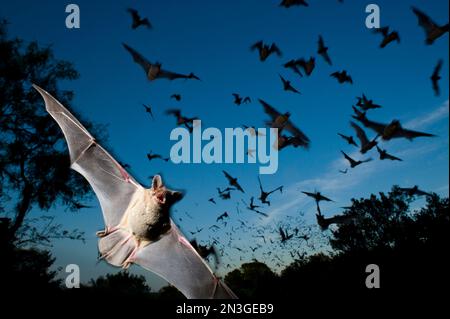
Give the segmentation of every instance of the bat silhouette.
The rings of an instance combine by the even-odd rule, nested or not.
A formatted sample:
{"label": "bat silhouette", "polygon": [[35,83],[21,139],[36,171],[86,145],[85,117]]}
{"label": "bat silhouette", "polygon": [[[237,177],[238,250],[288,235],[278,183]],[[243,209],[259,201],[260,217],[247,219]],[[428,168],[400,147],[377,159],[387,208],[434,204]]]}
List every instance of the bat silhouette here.
{"label": "bat silhouette", "polygon": [[214,198],[209,198],[208,201],[214,204],[216,204],[216,200],[215,202]]}
{"label": "bat silhouette", "polygon": [[322,231],[327,230],[331,224],[344,224],[348,223],[355,218],[352,218],[354,217],[343,215],[337,215],[329,218],[325,218],[322,214],[318,205],[317,207],[317,212],[316,216],[317,222]]}
{"label": "bat silhouette", "polygon": [[419,137],[434,137],[435,135],[427,133],[405,129],[401,125],[400,121],[396,120],[390,121],[392,122],[388,124],[378,123],[370,120],[363,114],[358,114],[352,117],[361,122],[364,126],[371,129],[381,136],[383,140],[389,140],[395,138],[405,138],[409,140]]}
{"label": "bat silhouette", "polygon": [[259,133],[259,132],[255,126],[252,126],[242,125],[242,129],[243,128],[250,133],[251,136],[265,136],[265,134],[263,133]]}
{"label": "bat silhouette", "polygon": [[242,97],[238,94],[237,93],[233,93],[232,95],[234,98],[234,102],[237,106],[238,105],[244,104],[251,103],[251,101],[250,97]]}
{"label": "bat silhouette", "polygon": [[304,71],[307,76],[310,76],[315,68],[315,58],[311,56],[309,60],[306,60],[302,58],[298,60],[297,61],[298,66],[300,66]]}
{"label": "bat silhouette", "polygon": [[262,41],[258,41],[250,47],[251,51],[258,50],[259,54],[259,58],[261,62],[264,62],[270,55],[274,53],[279,56],[283,56],[281,51],[275,43],[273,43],[270,45],[266,44]]}
{"label": "bat silhouette", "polygon": [[126,10],[131,14],[132,20],[132,29],[136,29],[141,26],[144,26],[150,29],[153,27],[148,19],[149,18],[141,18],[137,10],[130,8]]}
{"label": "bat silhouette", "polygon": [[214,258],[216,266],[217,265],[219,264],[219,258],[216,250],[214,246],[214,245],[209,246],[203,245],[197,243],[196,238],[189,242],[192,246],[198,253],[203,259],[208,259],[208,257],[212,255]]}
{"label": "bat silhouette", "polygon": [[258,175],[258,179],[260,191],[260,195],[259,200],[262,202],[260,203],[267,204],[269,207],[270,205],[270,201],[267,200],[269,195],[270,195],[276,191],[280,191],[281,194],[284,186],[280,186],[272,190],[267,192],[263,189],[261,181],[259,176]]}
{"label": "bat silhouette", "polygon": [[336,133],[345,140],[346,140],[349,145],[353,145],[357,147],[358,147],[358,146],[354,140],[353,136],[347,136],[340,133]]}
{"label": "bat silhouette", "polygon": [[[301,146],[307,148],[308,148],[310,141],[308,137],[289,120],[290,115],[289,111],[283,114],[279,112],[273,107],[264,101],[260,99],[258,100],[262,105],[266,114],[267,114],[271,117],[271,121],[267,122],[268,125],[274,128],[278,129],[277,149],[281,149],[283,139],[291,144],[295,147]],[[289,140],[289,138],[281,135],[281,132],[285,130],[289,132],[294,135],[295,138]]]}
{"label": "bat silhouette", "polygon": [[299,75],[301,77],[303,77],[303,75],[300,70],[299,68],[300,66],[300,60],[295,60],[293,59],[283,64],[284,69],[285,68],[290,69],[295,73]]}
{"label": "bat silhouette", "polygon": [[343,174],[347,174],[348,170],[349,169],[345,169],[343,170],[339,170],[339,172]]}
{"label": "bat silhouette", "polygon": [[229,217],[228,213],[226,212],[224,212],[224,213],[218,216],[216,220],[216,222],[223,220],[225,218]]}
{"label": "bat silhouette", "polygon": [[337,79],[340,84],[348,83],[353,84],[353,82],[352,77],[346,72],[348,71],[342,70],[344,71],[336,72],[332,73],[330,76]]}
{"label": "bat silhouette", "polygon": [[72,204],[75,209],[79,210],[85,208],[92,208],[92,206],[87,205],[77,202],[73,202]]}
{"label": "bat silhouette", "polygon": [[290,239],[295,235],[293,234],[288,234],[288,230],[283,230],[282,227],[279,227],[279,233],[281,237],[281,243],[285,243],[285,242]]}
{"label": "bat silhouette", "polygon": [[387,152],[386,150],[382,149],[377,146],[378,147],[376,147],[379,154],[379,159],[382,160],[389,159],[387,160],[397,161],[401,161],[403,160],[399,158],[392,155],[388,153]]}
{"label": "bat silhouette", "polygon": [[231,198],[231,195],[230,190],[234,190],[230,188],[228,188],[223,190],[223,191],[218,188],[217,189],[218,193],[220,198],[224,200],[227,200]]}
{"label": "bat silhouette", "polygon": [[145,107],[145,112],[149,113],[153,120],[154,118],[151,106],[143,104],[144,109]]}
{"label": "bat silhouette", "polygon": [[441,78],[440,73],[443,65],[443,61],[441,58],[437,63],[432,74],[430,78],[432,82],[432,86],[436,96],[439,96],[440,94],[440,90],[439,83],[438,83]]}
{"label": "bat silhouette", "polygon": [[170,80],[181,79],[190,79],[201,80],[194,73],[186,74],[188,75],[173,72],[165,70],[161,68],[161,63],[153,63],[153,64],[138,52],[129,46],[127,44],[123,43],[124,48],[130,53],[134,61],[141,66],[144,70],[148,80],[151,81],[158,79],[162,79],[162,78]]}
{"label": "bat silhouette", "polygon": [[308,196],[313,198],[315,201],[317,205],[318,205],[320,201],[334,201],[324,196],[319,192],[314,192],[314,193],[303,191],[302,192],[302,193]]}
{"label": "bat silhouette", "polygon": [[379,135],[378,135],[371,141],[369,141],[363,129],[360,127],[355,123],[351,121],[350,122],[351,126],[353,127],[359,140],[360,140],[360,151],[363,155],[364,154],[370,150],[378,144],[377,139]]}
{"label": "bat silhouette", "polygon": [[345,158],[349,163],[351,167],[352,168],[353,168],[361,164],[366,163],[372,160],[373,159],[369,158],[364,160],[355,160],[349,156],[344,152],[341,149],[341,152],[344,156]]}
{"label": "bat silhouette", "polygon": [[283,78],[279,73],[279,76],[283,84],[283,89],[286,91],[290,91],[294,93],[300,94],[300,93],[297,89],[292,86],[290,81]]}
{"label": "bat silhouette", "polygon": [[199,119],[196,117],[190,118],[182,116],[181,111],[182,110],[176,109],[170,109],[165,112],[168,115],[172,115],[176,118],[178,127],[179,126],[182,125],[184,125],[191,133],[193,129],[193,121]]}
{"label": "bat silhouette", "polygon": [[320,34],[319,36],[318,45],[318,49],[317,53],[322,56],[325,61],[330,65],[332,65],[332,62],[330,57],[328,53],[328,47],[326,47],[322,36]]}
{"label": "bat silhouette", "polygon": [[432,196],[432,194],[424,191],[420,190],[416,184],[414,187],[410,188],[399,188],[399,190],[405,193],[409,196]]}
{"label": "bat silhouette", "polygon": [[70,112],[48,93],[37,86],[33,85],[44,99],[47,112],[54,118],[63,132],[68,145],[71,167],[86,178],[94,190],[100,202],[105,222],[105,229],[97,233],[99,237],[99,250],[102,258],[112,265],[125,268],[134,263],[157,274],[179,289],[188,298],[235,298],[234,293],[214,275],[212,271],[182,234],[169,216],[170,207],[182,198],[182,193],[170,190],[164,186],[160,176],[156,175],[153,179],[151,188],[145,189],[107,152]]}
{"label": "bat silhouette", "polygon": [[235,188],[243,193],[245,193],[241,186],[239,184],[237,178],[232,177],[232,176],[225,171],[223,169],[223,174],[224,174],[228,181],[230,186],[235,187]]}
{"label": "bat silhouette", "polygon": [[201,232],[203,229],[204,228],[198,228],[197,226],[196,231],[190,231],[191,234],[194,235]]}
{"label": "bat silhouette", "polygon": [[169,157],[165,158],[163,157],[159,154],[152,154],[152,152],[151,150],[148,154],[147,152],[147,157],[149,161],[153,160],[154,159],[160,159],[166,162],[167,162],[171,159]]}
{"label": "bat silhouette", "polygon": [[255,208],[259,208],[260,206],[254,204],[254,197],[252,196],[250,200],[250,204],[247,204],[243,199],[242,201],[246,206],[247,209],[255,212],[259,214],[265,216],[263,217],[268,217],[268,215],[267,214],[260,211]]}
{"label": "bat silhouette", "polygon": [[289,8],[292,6],[303,6],[307,7],[310,5],[304,0],[282,0],[282,1],[279,6],[286,7],[284,8]]}
{"label": "bat silhouette", "polygon": [[426,36],[425,42],[429,45],[433,44],[435,40],[436,40],[445,34],[449,32],[449,23],[442,26],[437,25],[432,19],[420,10],[412,6],[413,13],[417,16],[418,20],[418,24],[424,29]]}
{"label": "bat silhouette", "polygon": [[400,43],[400,37],[397,31],[392,31],[391,33],[388,26],[385,27],[379,28],[374,30],[375,33],[378,33],[382,35],[383,37],[383,39],[379,46],[381,47],[379,48],[384,48],[390,43],[394,41],[398,41],[396,42]]}
{"label": "bat silhouette", "polygon": [[180,94],[171,94],[173,95],[169,96],[177,101],[181,101],[182,98]]}
{"label": "bat silhouette", "polygon": [[362,97],[357,97],[357,101],[356,105],[362,109],[362,110],[367,111],[367,110],[380,108],[383,106],[374,103],[373,100],[369,99],[363,93]]}

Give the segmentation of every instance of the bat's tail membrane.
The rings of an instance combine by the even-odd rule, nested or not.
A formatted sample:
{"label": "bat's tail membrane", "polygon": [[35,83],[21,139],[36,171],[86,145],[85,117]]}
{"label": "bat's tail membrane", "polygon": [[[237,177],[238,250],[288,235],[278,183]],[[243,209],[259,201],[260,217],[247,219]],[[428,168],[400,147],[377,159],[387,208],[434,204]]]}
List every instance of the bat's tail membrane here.
{"label": "bat's tail membrane", "polygon": [[133,236],[129,233],[122,229],[118,229],[106,235],[101,235],[98,246],[99,248],[101,259],[105,259],[109,263],[113,265],[118,267],[122,267],[126,268],[129,264],[128,260],[130,256],[134,253],[137,248],[137,243]]}

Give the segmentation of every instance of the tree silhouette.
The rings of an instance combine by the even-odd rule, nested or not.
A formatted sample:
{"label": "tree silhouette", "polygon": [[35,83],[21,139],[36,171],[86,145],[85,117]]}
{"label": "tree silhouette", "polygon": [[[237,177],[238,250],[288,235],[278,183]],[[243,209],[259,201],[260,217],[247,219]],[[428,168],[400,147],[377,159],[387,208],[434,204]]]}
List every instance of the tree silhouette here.
{"label": "tree silhouette", "polygon": [[90,282],[89,287],[100,292],[121,294],[124,295],[133,296],[149,294],[151,289],[146,283],[145,276],[139,276],[131,274],[126,271],[121,271],[115,274],[108,274],[105,276],[101,276],[95,280],[92,279]]}
{"label": "tree silhouette", "polygon": [[[58,202],[73,210],[80,207],[80,201],[89,194],[90,188],[83,178],[69,169],[69,156],[60,130],[45,110],[42,99],[31,86],[32,82],[42,86],[66,106],[70,106],[73,95],[71,91],[63,90],[58,87],[59,81],[76,79],[78,74],[70,62],[55,59],[50,47],[40,47],[35,41],[27,44],[21,39],[8,37],[5,21],[0,21],[0,199],[0,215],[11,217],[3,239],[14,242],[18,245],[49,242],[52,237],[67,237],[75,239],[82,239],[81,233],[77,231],[65,231],[48,219],[43,229],[39,229],[35,220],[27,220],[27,213],[36,205],[41,211],[45,211]],[[83,123],[92,130],[91,123]]]}
{"label": "tree silhouette", "polygon": [[225,281],[234,292],[241,298],[268,298],[277,296],[277,283],[278,277],[267,265],[261,262],[256,261],[249,263],[244,263],[241,267],[230,272],[225,277]]}

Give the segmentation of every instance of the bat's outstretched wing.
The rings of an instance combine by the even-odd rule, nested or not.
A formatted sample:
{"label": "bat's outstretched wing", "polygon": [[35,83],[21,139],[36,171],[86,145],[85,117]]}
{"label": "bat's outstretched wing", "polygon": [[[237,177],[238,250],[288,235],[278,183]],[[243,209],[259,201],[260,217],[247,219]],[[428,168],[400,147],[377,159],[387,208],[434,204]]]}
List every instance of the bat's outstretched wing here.
{"label": "bat's outstretched wing", "polygon": [[185,237],[180,232],[175,224],[171,220],[171,229],[162,238],[155,242],[151,243],[138,251],[134,259],[135,263],[157,274],[179,289],[187,298],[202,299],[216,298],[231,299],[237,298],[235,294],[222,282],[213,274],[209,267]]}
{"label": "bat's outstretched wing", "polygon": [[151,62],[146,59],[145,57],[135,50],[126,44],[124,43],[122,43],[122,44],[126,50],[130,53],[133,59],[133,61],[140,65],[144,70],[146,74],[147,75],[149,71],[152,66]]}
{"label": "bat's outstretched wing", "polygon": [[118,225],[134,193],[141,187],[109,153],[99,145],[91,135],[75,117],[62,105],[53,97],[49,93],[34,84],[33,86],[42,96],[45,102],[46,109],[50,115],[54,118],[62,130],[67,142],[70,155],[71,168],[83,175],[89,182],[96,194],[100,202],[106,226],[111,227]]}
{"label": "bat's outstretched wing", "polygon": [[397,133],[393,135],[393,138],[404,138],[412,140],[413,139],[419,137],[435,137],[436,135],[428,133],[411,130],[401,128]]}

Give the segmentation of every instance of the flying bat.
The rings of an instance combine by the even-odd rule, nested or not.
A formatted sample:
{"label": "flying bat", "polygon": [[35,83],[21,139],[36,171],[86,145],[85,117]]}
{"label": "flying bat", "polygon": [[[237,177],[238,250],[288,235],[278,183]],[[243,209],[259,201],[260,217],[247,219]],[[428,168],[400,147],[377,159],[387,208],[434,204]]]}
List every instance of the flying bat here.
{"label": "flying bat", "polygon": [[160,159],[166,162],[167,162],[171,159],[169,157],[165,158],[163,157],[159,154],[153,154],[151,150],[148,154],[147,152],[147,157],[149,161],[153,160],[154,159]]}
{"label": "flying bat", "polygon": [[315,68],[315,58],[311,56],[309,60],[306,60],[302,58],[298,60],[297,59],[297,64],[302,68],[307,76],[310,76]]}
{"label": "flying bat", "polygon": [[173,115],[176,119],[177,121],[177,125],[184,125],[191,133],[193,130],[193,121],[199,119],[196,117],[190,118],[186,117],[181,114],[181,110],[177,109],[170,109],[165,112],[168,115]]}
{"label": "flying bat", "polygon": [[436,96],[439,96],[440,94],[439,80],[441,80],[441,78],[440,73],[443,65],[443,61],[444,60],[440,59],[435,67],[431,77],[430,78],[432,82],[432,86]]}
{"label": "flying bat", "polygon": [[279,233],[281,237],[281,242],[284,243],[288,240],[292,238],[295,235],[293,234],[288,234],[288,231],[287,230],[283,230],[282,227],[279,227]]}
{"label": "flying bat", "polygon": [[346,72],[348,71],[342,70],[344,71],[336,72],[332,73],[330,76],[337,79],[340,84],[349,83],[349,84],[353,84],[353,82],[352,77]]}
{"label": "flying bat", "polygon": [[196,238],[189,242],[192,246],[198,253],[202,258],[207,259],[211,254],[214,258],[216,266],[217,265],[219,264],[219,258],[216,250],[214,246],[214,245],[209,246],[203,245],[197,243]]}
{"label": "flying bat", "polygon": [[344,224],[348,223],[355,218],[345,215],[336,215],[332,217],[328,218],[325,218],[322,214],[318,205],[317,208],[317,212],[316,216],[317,222],[322,231],[328,229],[331,224]]}
{"label": "flying bat", "polygon": [[436,40],[445,34],[449,32],[449,23],[441,26],[437,25],[432,19],[420,10],[412,6],[413,13],[417,16],[418,20],[418,24],[424,29],[426,36],[425,42],[429,45],[433,44],[435,40]]}
{"label": "flying bat", "polygon": [[238,179],[233,177],[225,171],[223,169],[223,173],[227,179],[230,185],[230,186],[235,187],[235,188],[243,193],[245,193],[241,186],[240,185],[237,180]]}
{"label": "flying bat", "polygon": [[341,151],[345,158],[349,163],[351,167],[352,168],[353,168],[361,164],[366,163],[372,160],[373,159],[369,158],[364,160],[355,160],[346,154],[345,152]]}
{"label": "flying bat", "polygon": [[299,75],[301,77],[303,77],[303,75],[300,70],[299,68],[300,66],[300,60],[295,60],[293,59],[283,64],[284,69],[285,68],[290,69],[295,73]]}
{"label": "flying bat", "polygon": [[219,189],[221,188],[217,188],[218,193],[220,198],[224,200],[227,200],[231,198],[231,195],[230,190],[233,190],[230,188],[222,190]]}
{"label": "flying bat", "polygon": [[145,112],[149,113],[153,120],[154,118],[151,106],[143,104],[144,109],[145,107]]}
{"label": "flying bat", "polygon": [[286,91],[290,91],[294,93],[300,94],[300,93],[297,89],[292,86],[290,81],[288,80],[287,80],[279,74],[280,80],[282,81],[283,85],[283,89]]}
{"label": "flying bat", "polygon": [[370,141],[367,137],[363,129],[360,127],[355,123],[351,121],[350,122],[351,126],[353,127],[359,140],[360,140],[360,151],[363,155],[364,154],[370,150],[378,144],[377,139],[379,135],[377,135],[374,139]]}
{"label": "flying bat", "polygon": [[390,121],[392,122],[388,124],[378,123],[370,120],[364,115],[358,114],[352,117],[361,122],[364,126],[371,129],[381,136],[383,140],[389,140],[395,138],[405,138],[409,140],[419,137],[434,137],[435,135],[427,133],[405,129],[401,125],[400,121],[396,120]]}
{"label": "flying bat", "polygon": [[267,214],[262,212],[259,210],[256,209],[260,207],[260,206],[254,204],[254,197],[252,196],[250,200],[250,204],[247,204],[243,199],[242,201],[246,206],[247,209],[255,212],[259,214],[265,216],[263,217],[268,217],[268,215]]}
{"label": "flying bat", "polygon": [[324,196],[319,192],[314,192],[314,193],[303,191],[302,192],[302,193],[308,196],[313,198],[316,202],[317,204],[321,201],[334,201]]}
{"label": "flying bat", "polygon": [[403,160],[399,158],[392,155],[388,153],[387,152],[386,150],[382,149],[377,146],[376,147],[379,154],[379,159],[382,160],[389,159],[387,160],[397,161],[401,161]]}
{"label": "flying bat", "polygon": [[399,190],[405,193],[409,196],[431,196],[433,195],[429,193],[424,191],[420,190],[416,184],[414,187],[408,188],[399,188]]}
{"label": "flying bat", "polygon": [[149,18],[141,18],[137,10],[130,8],[126,10],[131,14],[132,20],[132,29],[136,29],[141,26],[144,26],[150,29],[153,27],[148,19]]}
{"label": "flying bat", "polygon": [[250,97],[242,97],[238,94],[237,93],[233,93],[232,95],[234,98],[234,104],[239,105],[244,104],[251,103],[251,101]]}
{"label": "flying bat", "polygon": [[267,204],[269,207],[270,205],[270,201],[266,200],[268,199],[268,196],[277,191],[280,191],[281,194],[283,190],[283,186],[280,186],[272,190],[267,192],[263,189],[261,181],[259,176],[258,175],[258,179],[260,191],[260,195],[259,200],[262,202],[260,203]]}
{"label": "flying bat", "polygon": [[173,94],[169,97],[175,99],[177,101],[181,101],[182,98],[180,94]]}
{"label": "flying bat", "polygon": [[328,53],[328,47],[326,47],[322,36],[320,35],[319,34],[318,47],[318,54],[322,56],[325,61],[330,65],[332,65],[332,62],[330,57]]}
{"label": "flying bat", "polygon": [[379,46],[381,47],[379,48],[384,48],[390,43],[394,41],[398,41],[396,42],[400,43],[400,37],[397,31],[390,31],[388,26],[384,27],[382,27],[374,30],[375,33],[380,33],[383,37],[383,39]]}
{"label": "flying bat", "polygon": [[258,100],[262,105],[266,114],[267,114],[271,117],[271,121],[267,123],[272,127],[278,129],[278,134],[285,130],[289,132],[295,136],[297,140],[295,146],[302,146],[308,148],[310,141],[308,137],[289,120],[290,114],[291,113],[287,112],[283,114],[279,112],[273,107],[264,101],[260,99]]}
{"label": "flying bat", "polygon": [[260,133],[256,127],[254,126],[241,125],[244,130],[250,133],[251,136],[265,136],[265,134],[264,133]]}
{"label": "flying bat", "polygon": [[225,218],[229,217],[228,213],[226,212],[224,212],[224,213],[218,216],[216,220],[216,222],[217,222],[224,219]]}
{"label": "flying bat", "polygon": [[262,41],[258,41],[250,47],[251,51],[258,50],[259,54],[259,58],[261,62],[264,62],[270,55],[274,54],[274,53],[280,57],[281,55],[282,57],[282,53],[281,51],[275,43],[273,43],[270,45],[266,44]]}
{"label": "flying bat", "polygon": [[127,268],[132,264],[136,264],[161,276],[174,286],[188,298],[235,298],[234,293],[216,277],[209,267],[179,230],[169,215],[170,208],[183,197],[181,192],[173,191],[165,187],[159,175],[154,176],[151,187],[147,189],[138,183],[95,139],[69,111],[47,92],[35,85],[33,86],[43,97],[47,112],[54,118],[63,132],[68,145],[71,167],[86,178],[99,199],[105,223],[105,229],[97,233],[99,237],[99,249],[101,257],[113,266]]}
{"label": "flying bat", "polygon": [[130,53],[134,61],[141,66],[144,70],[148,80],[151,81],[158,79],[162,79],[162,78],[170,80],[181,79],[190,79],[201,80],[194,73],[190,73],[186,75],[165,70],[161,68],[161,63],[152,63],[143,56],[138,52],[129,46],[127,44],[123,43],[124,48]]}
{"label": "flying bat", "polygon": [[304,0],[282,0],[282,2],[278,5],[286,8],[290,8],[292,6],[303,6],[307,7],[310,5]]}
{"label": "flying bat", "polygon": [[363,93],[362,97],[357,97],[357,101],[356,106],[360,107],[362,110],[367,111],[367,110],[380,108],[383,106],[374,103],[373,100],[369,99]]}
{"label": "flying bat", "polygon": [[336,133],[345,140],[346,140],[349,145],[353,145],[357,147],[358,147],[358,146],[354,140],[353,136],[347,136],[340,133]]}

